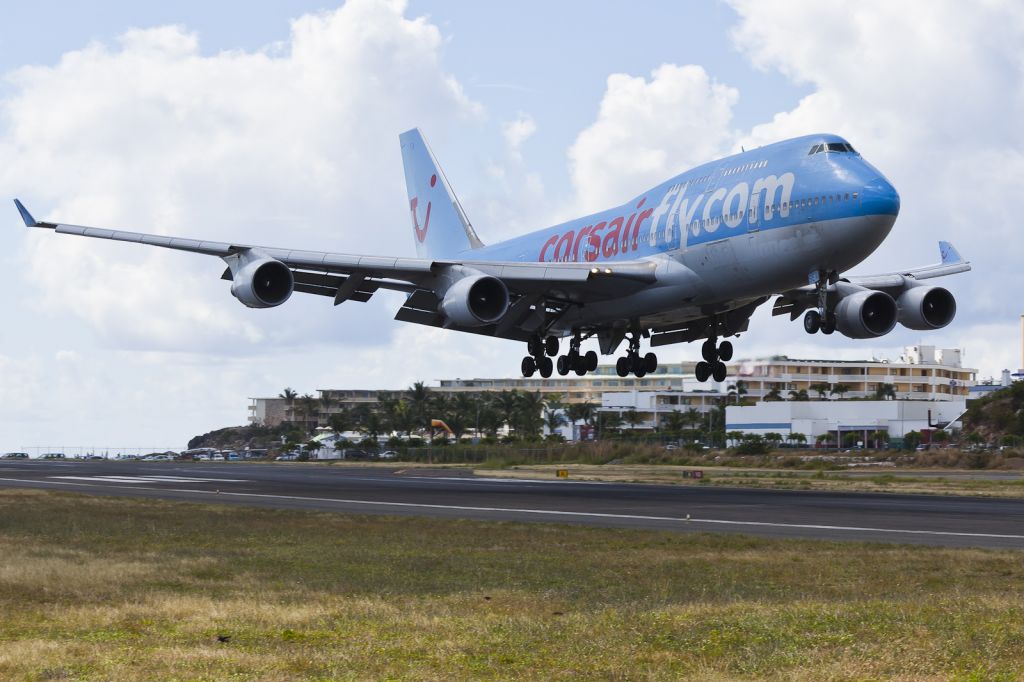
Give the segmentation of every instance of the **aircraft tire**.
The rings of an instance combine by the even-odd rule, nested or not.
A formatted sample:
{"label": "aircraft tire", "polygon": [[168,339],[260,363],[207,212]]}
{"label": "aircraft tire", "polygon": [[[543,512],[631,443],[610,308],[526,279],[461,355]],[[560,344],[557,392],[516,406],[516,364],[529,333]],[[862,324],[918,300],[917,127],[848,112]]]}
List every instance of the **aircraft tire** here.
{"label": "aircraft tire", "polygon": [[732,359],[734,350],[731,342],[727,341],[723,341],[719,346],[718,351],[718,356],[720,360],[727,362]]}
{"label": "aircraft tire", "polygon": [[630,365],[629,358],[625,357],[620,357],[616,362],[616,372],[619,377],[624,377],[628,376],[630,369]]}
{"label": "aircraft tire", "polygon": [[717,351],[715,341],[712,339],[708,339],[702,344],[701,353],[704,360],[710,364],[712,364],[717,361]]}
{"label": "aircraft tire", "polygon": [[727,367],[723,362],[719,361],[714,366],[712,371],[712,375],[713,379],[717,382],[721,382],[725,380],[727,375]]}
{"label": "aircraft tire", "polygon": [[803,322],[805,331],[809,334],[815,334],[820,330],[822,321],[820,313],[816,310],[810,310],[805,314]]}
{"label": "aircraft tire", "polygon": [[572,364],[568,356],[563,355],[558,357],[556,366],[558,374],[562,376],[566,376],[571,369]]}
{"label": "aircraft tire", "polygon": [[521,368],[522,375],[527,378],[531,377],[535,372],[537,368],[533,356],[525,356],[522,361]]}
{"label": "aircraft tire", "polygon": [[643,360],[643,364],[644,368],[647,373],[654,373],[658,366],[658,362],[657,357],[654,353],[650,352],[644,356]]}
{"label": "aircraft tire", "polygon": [[537,362],[539,372],[542,378],[548,378],[552,375],[553,369],[553,362],[550,357],[540,357]]}
{"label": "aircraft tire", "polygon": [[548,336],[544,342],[544,348],[548,356],[554,357],[558,354],[559,346],[559,341],[557,337],[553,336]]}
{"label": "aircraft tire", "polygon": [[586,353],[584,357],[586,362],[585,368],[588,372],[592,372],[597,369],[598,361],[598,356],[595,351],[591,350]]}
{"label": "aircraft tire", "polygon": [[828,313],[822,321],[821,324],[821,331],[823,334],[830,335],[836,330],[836,322],[834,313]]}
{"label": "aircraft tire", "polygon": [[695,377],[697,381],[702,383],[707,381],[711,375],[711,368],[708,362],[701,360],[703,361],[698,362],[695,368]]}

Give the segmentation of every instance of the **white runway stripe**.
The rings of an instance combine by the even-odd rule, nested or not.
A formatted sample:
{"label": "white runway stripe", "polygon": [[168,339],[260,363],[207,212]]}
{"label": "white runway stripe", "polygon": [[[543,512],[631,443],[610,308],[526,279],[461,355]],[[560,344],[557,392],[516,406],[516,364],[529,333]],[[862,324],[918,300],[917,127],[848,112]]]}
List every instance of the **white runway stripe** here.
{"label": "white runway stripe", "polygon": [[51,476],[47,478],[80,481],[110,482],[125,483],[185,483],[206,482],[225,483],[248,482],[244,479],[199,478],[191,477],[157,476],[116,476],[112,475],[100,476]]}

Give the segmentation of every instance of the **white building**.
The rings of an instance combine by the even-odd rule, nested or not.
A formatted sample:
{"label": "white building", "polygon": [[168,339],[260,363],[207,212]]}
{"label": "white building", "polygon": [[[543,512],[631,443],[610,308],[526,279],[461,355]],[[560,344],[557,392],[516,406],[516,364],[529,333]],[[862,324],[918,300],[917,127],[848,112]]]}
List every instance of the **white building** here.
{"label": "white building", "polygon": [[877,401],[801,401],[761,402],[751,406],[727,406],[726,411],[726,430],[761,435],[774,432],[786,437],[796,433],[803,434],[808,443],[814,443],[818,435],[838,434],[840,442],[843,434],[854,432],[861,434],[864,442],[871,440],[870,434],[880,431],[888,432],[890,438],[902,438],[908,432],[950,427],[959,428],[958,420],[966,410],[966,399],[941,401],[901,400]]}

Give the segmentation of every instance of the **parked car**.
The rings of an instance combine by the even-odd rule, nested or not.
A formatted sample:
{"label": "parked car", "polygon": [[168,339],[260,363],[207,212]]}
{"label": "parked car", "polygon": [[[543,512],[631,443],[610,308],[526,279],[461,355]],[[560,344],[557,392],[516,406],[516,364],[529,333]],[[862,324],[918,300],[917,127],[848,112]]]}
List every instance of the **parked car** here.
{"label": "parked car", "polygon": [[1,458],[8,459],[26,459],[30,456],[26,453],[20,452],[12,452],[6,453]]}
{"label": "parked car", "polygon": [[390,450],[381,452],[377,455],[377,459],[382,460],[393,460],[398,458],[398,453],[393,450]]}
{"label": "parked car", "polygon": [[50,460],[58,459],[62,460],[67,458],[64,453],[44,453],[41,457],[41,459],[45,459]]}
{"label": "parked car", "polygon": [[294,461],[298,459],[298,455],[294,453],[286,453],[276,457],[274,461]]}

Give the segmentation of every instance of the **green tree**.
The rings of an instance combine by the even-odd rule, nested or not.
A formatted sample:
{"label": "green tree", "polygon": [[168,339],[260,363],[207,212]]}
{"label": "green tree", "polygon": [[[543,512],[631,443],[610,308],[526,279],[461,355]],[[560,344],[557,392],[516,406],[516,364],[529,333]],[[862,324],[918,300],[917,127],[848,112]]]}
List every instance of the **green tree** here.
{"label": "green tree", "polygon": [[882,383],[875,388],[874,397],[877,400],[888,400],[896,398],[896,390],[894,384],[888,383]]}
{"label": "green tree", "polygon": [[315,422],[314,418],[318,411],[319,401],[313,396],[307,393],[298,398],[299,411],[303,416],[303,427],[307,432],[312,431],[315,427]]}
{"label": "green tree", "polygon": [[492,396],[493,404],[494,408],[502,415],[504,424],[508,427],[510,436],[515,426],[515,416],[520,407],[519,392],[515,390],[507,391],[504,390]]}
{"label": "green tree", "polygon": [[768,402],[783,401],[784,399],[782,396],[780,388],[774,385],[764,396],[763,400]]}
{"label": "green tree", "polygon": [[783,436],[779,433],[775,432],[769,432],[764,435],[764,439],[772,449],[778,448],[779,444],[784,440]]}
{"label": "green tree", "polygon": [[539,433],[543,424],[544,399],[539,392],[520,392],[517,398],[517,406],[513,415],[516,433],[522,437],[527,438],[536,437]]}
{"label": "green tree", "polygon": [[874,442],[876,448],[881,447],[881,444],[886,443],[887,445],[889,438],[889,433],[885,430],[876,430],[871,434],[871,438]]}
{"label": "green tree", "polygon": [[484,406],[480,404],[480,397],[465,393],[458,393],[450,400],[446,402],[443,412],[445,421],[452,430],[457,443],[466,430],[471,427],[476,428],[476,418],[479,410]]}
{"label": "green tree", "polygon": [[294,421],[294,405],[295,401],[298,396],[298,393],[290,387],[286,387],[279,395],[279,398],[285,399],[286,405],[285,419],[288,421]]}
{"label": "green tree", "polygon": [[685,428],[687,424],[687,418],[684,413],[677,411],[672,411],[664,416],[662,422],[662,427],[667,433],[676,435],[682,432]]}
{"label": "green tree", "polygon": [[562,401],[562,397],[556,393],[546,396],[544,403],[544,423],[550,434],[555,435],[560,427],[566,424],[568,420],[565,413],[565,406]]}
{"label": "green tree", "polygon": [[725,434],[726,439],[728,442],[735,443],[739,442],[743,440],[746,434],[741,431],[737,431],[733,430],[735,431],[730,431]]}
{"label": "green tree", "polygon": [[804,446],[807,442],[807,438],[805,434],[798,432],[793,432],[789,434],[789,441],[795,444],[799,444],[800,446]]}
{"label": "green tree", "polygon": [[623,413],[623,419],[625,423],[629,425],[631,430],[635,430],[638,425],[643,421],[636,409],[631,407]]}
{"label": "green tree", "polygon": [[809,396],[807,390],[803,389],[798,390],[790,390],[788,393],[790,401],[809,401]]}
{"label": "green tree", "polygon": [[823,382],[819,382],[810,385],[809,389],[818,393],[819,399],[825,399],[826,395],[830,389],[830,384]]}
{"label": "green tree", "polygon": [[846,384],[842,383],[837,383],[830,389],[829,394],[832,395],[838,395],[840,400],[842,400],[845,394],[850,390],[850,386]]}
{"label": "green tree", "polygon": [[339,434],[349,430],[352,428],[352,421],[348,411],[342,411],[331,414],[328,420],[328,425],[332,432],[336,434]]}
{"label": "green tree", "polygon": [[432,395],[429,388],[422,382],[416,382],[406,390],[405,399],[408,404],[409,419],[413,422],[410,431],[414,428],[422,429],[425,434],[432,434],[431,419]]}
{"label": "green tree", "polygon": [[735,383],[731,384],[727,387],[727,394],[732,400],[733,398],[736,405],[741,404],[743,398],[748,392],[746,386],[746,382],[743,380],[737,380]]}
{"label": "green tree", "polygon": [[903,448],[906,450],[914,450],[921,444],[923,437],[919,431],[910,431],[905,433],[903,439]]}

